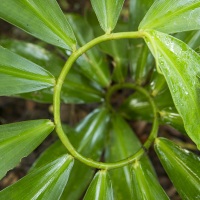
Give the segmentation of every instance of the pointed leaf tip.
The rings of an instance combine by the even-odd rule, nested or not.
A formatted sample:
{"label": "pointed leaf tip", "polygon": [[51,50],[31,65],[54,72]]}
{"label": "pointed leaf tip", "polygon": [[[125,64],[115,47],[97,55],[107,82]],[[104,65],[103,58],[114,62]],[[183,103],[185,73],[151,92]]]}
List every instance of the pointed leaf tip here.
{"label": "pointed leaf tip", "polygon": [[[98,50],[98,47],[95,46],[77,59],[76,63],[79,65],[79,69],[86,77],[104,87],[108,87],[110,83],[110,73],[109,69],[108,64],[105,58],[105,55]],[[78,15],[74,15],[70,14],[72,15],[67,15],[67,19],[68,19],[73,29],[77,31],[75,33],[79,47],[84,45],[96,37],[94,36],[93,31],[93,27],[88,24],[88,23],[82,16]]]}
{"label": "pointed leaf tip", "polygon": [[134,186],[135,188],[133,189],[134,193],[134,198],[137,199],[156,199],[169,200],[169,198],[164,191],[156,177],[148,168],[142,160],[140,161],[136,161],[132,166],[132,171],[131,169]]}
{"label": "pointed leaf tip", "polygon": [[113,197],[112,185],[107,171],[105,171],[101,170],[103,171],[98,171],[94,177],[84,197],[84,200],[104,199],[105,200],[114,200]]}
{"label": "pointed leaf tip", "polygon": [[41,67],[30,61],[4,48],[0,46],[0,94],[1,96],[6,95],[10,95],[29,92],[31,91],[35,91],[46,88],[54,86],[55,82],[55,79],[52,74]]}
{"label": "pointed leaf tip", "polygon": [[91,3],[94,10],[96,14],[102,29],[107,33],[110,33],[115,27],[119,17],[121,11],[124,3],[124,0],[100,0],[102,1],[96,0],[91,0]]}
{"label": "pointed leaf tip", "polygon": [[73,32],[69,24],[61,10],[56,0],[47,1],[37,0],[22,1],[10,0],[0,0],[0,18],[1,18],[18,27],[22,29],[32,35],[38,38],[56,46],[66,49],[74,49],[76,45],[76,40]]}

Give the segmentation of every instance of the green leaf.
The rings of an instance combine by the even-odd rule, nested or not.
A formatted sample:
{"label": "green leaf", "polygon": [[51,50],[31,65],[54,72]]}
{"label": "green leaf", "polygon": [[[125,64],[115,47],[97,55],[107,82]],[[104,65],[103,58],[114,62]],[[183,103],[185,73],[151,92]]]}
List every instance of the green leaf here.
{"label": "green leaf", "polygon": [[[127,158],[135,153],[141,148],[141,144],[139,140],[130,127],[124,119],[119,115],[112,115],[111,118],[111,124],[110,131],[109,140],[107,143],[105,161],[108,162],[114,162]],[[134,199],[134,197],[132,191],[135,186],[131,178],[132,177],[131,172],[131,166],[129,165],[122,168],[117,169],[113,169],[110,173],[111,180],[112,182],[114,195],[115,199],[121,200],[126,199]],[[154,174],[154,171],[147,156],[146,156],[142,158],[141,162],[144,163],[147,168]]]}
{"label": "green leaf", "polygon": [[22,158],[30,154],[52,131],[54,129],[54,125],[51,121],[47,120],[35,120],[31,121],[21,122],[11,124],[1,125],[0,128],[0,159],[4,162],[0,162],[0,179],[4,176],[6,172],[14,167],[19,163]]}
{"label": "green leaf", "polygon": [[[99,160],[102,154],[103,149],[104,145],[105,133],[108,128],[108,123],[109,119],[108,112],[105,108],[101,108],[94,111],[90,114],[82,121],[78,124],[75,130],[68,127],[64,126],[64,130],[67,134],[71,142],[76,149],[82,154],[95,160]],[[60,199],[63,200],[79,200],[82,196],[87,187],[91,180],[94,173],[93,169],[90,168],[84,164],[80,163],[79,161],[75,161],[74,166],[71,172],[68,183]],[[59,140],[47,149],[40,157],[36,162],[33,167],[33,169],[37,168],[54,159],[66,153],[66,149]]]}
{"label": "green leaf", "polygon": [[132,168],[132,172],[134,185],[133,189],[134,193],[134,199],[138,200],[145,199],[150,199],[169,200],[169,198],[166,194],[161,186],[158,181],[149,169],[140,161],[136,161],[133,165]]}
{"label": "green leaf", "polygon": [[[113,40],[104,42],[99,45],[102,51],[107,54],[111,56],[113,60],[112,63],[114,67],[112,78],[115,81],[120,83],[125,81],[128,71],[128,53],[127,49],[129,48],[129,44],[127,39],[123,39],[119,40]],[[116,26],[115,30],[117,31],[115,32],[124,32],[128,31],[128,28],[127,23],[124,23],[120,21]]]}
{"label": "green leaf", "polygon": [[[165,125],[169,125],[185,134],[185,130],[182,118],[174,106],[174,104],[171,95],[169,91],[166,87],[163,87],[161,91],[160,89],[159,92],[154,98],[154,101],[159,111],[160,118],[160,123]],[[135,93],[129,96],[123,103],[120,107],[119,109],[119,113],[124,117],[130,120],[145,120],[149,122],[153,122],[153,114],[151,106],[147,99],[141,94],[137,92],[135,92]],[[164,77],[161,74],[160,76]],[[152,88],[155,88],[152,86],[151,84]]]}
{"label": "green leaf", "polygon": [[180,131],[180,132],[184,134],[185,132],[183,121],[179,114],[178,113],[175,107],[171,106],[169,107],[168,107],[159,111],[160,119],[161,119],[161,123],[164,124],[169,125]]}
{"label": "green leaf", "polygon": [[60,199],[60,197],[66,184],[67,184],[68,178],[73,165],[73,158],[70,156],[65,154],[65,155],[33,171],[20,180],[14,184],[5,189],[0,192],[0,198],[3,199],[22,199],[26,200],[35,199],[46,199],[51,200]]}
{"label": "green leaf", "polygon": [[65,188],[61,197],[60,200],[80,200],[82,197],[90,182],[91,181],[94,174],[94,169],[89,168],[89,167],[82,163],[78,161],[75,161],[75,163],[69,178],[68,184]]}
{"label": "green leaf", "polygon": [[167,139],[163,138],[157,138],[155,142],[155,150],[161,162],[169,177],[173,183],[177,190],[183,200],[188,199],[199,199],[200,189],[200,158],[196,155],[193,153],[183,149],[179,147],[175,144]]}
{"label": "green leaf", "polygon": [[140,24],[139,29],[142,30],[154,29],[162,32],[169,33],[181,32],[183,31],[196,30],[200,29],[200,4],[199,0],[194,0],[190,1],[186,0],[156,0],[155,2],[149,10]]}
{"label": "green leaf", "polygon": [[200,56],[200,44],[195,50]]}
{"label": "green leaf", "polygon": [[[76,133],[70,137],[70,140],[79,153],[94,160],[99,160],[102,154],[104,146],[106,133],[107,132],[109,119],[108,110],[104,108],[100,108],[95,110],[82,120],[75,129]],[[64,190],[61,200],[69,200],[73,199],[74,200],[78,200],[82,197],[83,193],[86,189],[93,175],[94,171],[84,164],[77,162],[77,164],[75,161],[75,165],[72,171],[69,181],[69,186]]]}
{"label": "green leaf", "polygon": [[168,87],[164,76],[162,74],[158,73],[156,69],[154,67],[153,72],[151,76],[151,79],[149,83],[149,87],[148,85],[151,95],[155,97],[156,96],[161,94],[161,93],[166,91],[167,90],[168,92]]}
{"label": "green leaf", "polygon": [[27,1],[19,0],[20,1],[11,0],[3,1],[5,0],[0,0],[1,7],[0,8],[0,18],[5,20],[22,29],[32,35],[38,38],[56,46],[66,49],[75,49],[76,45],[75,37],[71,28],[69,24],[61,10],[56,0],[47,1],[39,0],[31,0]]}
{"label": "green leaf", "polygon": [[[107,143],[105,161],[108,162],[114,162],[127,158],[132,155],[140,148],[140,144],[139,141],[130,128],[126,122],[118,115],[113,115],[111,118],[111,124],[109,141]],[[131,180],[131,173],[130,166],[125,166],[125,167],[117,169],[110,171],[110,175],[112,182],[114,195],[115,199],[121,200],[124,199],[133,199],[132,194],[132,189],[134,186],[132,181]]]}
{"label": "green leaf", "polygon": [[96,0],[91,0],[91,3],[94,10],[96,14],[102,29],[107,33],[110,33],[115,27],[119,17],[121,11],[123,6],[124,0],[100,0],[102,1]]}
{"label": "green leaf", "polygon": [[149,9],[152,4],[153,4],[154,0],[130,0],[130,21],[129,19],[130,30],[135,31],[139,30],[138,29],[139,24]]}
{"label": "green leaf", "polygon": [[65,152],[67,151],[65,146],[64,146],[60,140],[58,140],[51,145],[44,151],[42,153],[39,157],[33,164],[29,171],[30,174],[31,172],[37,170],[35,169],[41,168],[41,167],[46,165],[46,164],[51,162],[57,159],[67,153]]}
{"label": "green leaf", "polygon": [[[101,88],[95,83],[86,78],[83,74],[79,71],[77,66],[73,66],[73,67],[68,74],[63,84],[61,100],[66,103],[85,103],[98,102],[102,101],[103,92]],[[0,42],[3,46],[20,55],[43,67],[50,72],[56,77],[58,77],[65,63],[63,59],[41,47],[33,44],[20,41],[7,39],[8,40],[1,40]],[[39,91],[21,94],[18,94],[20,97],[40,102],[47,103],[53,103],[53,87],[45,89]]]}
{"label": "green leaf", "polygon": [[112,185],[107,171],[101,171],[97,172],[90,185],[84,197],[84,200],[92,200],[96,199],[107,200],[113,200],[113,196]]}
{"label": "green leaf", "polygon": [[147,45],[143,42],[145,41],[138,40],[141,42],[135,43],[131,42],[131,47],[129,53],[130,66],[130,70],[131,76],[137,84],[141,85],[145,83],[147,81],[149,74],[149,73],[152,69],[154,63],[153,62],[152,56],[149,51]]}
{"label": "green leaf", "polygon": [[41,66],[51,73],[53,76],[58,77],[65,63],[66,62],[57,55],[57,54],[52,51],[49,51],[43,47],[36,44],[31,43],[13,39],[7,38],[9,39],[1,39],[0,42],[1,46],[27,59],[28,60],[33,62],[40,66]]}
{"label": "green leaf", "polygon": [[[72,168],[68,182],[60,198],[60,200],[67,200],[67,199],[71,200],[71,199],[75,200],[79,200],[82,196],[87,187],[91,180],[94,173],[94,171],[90,168],[84,164],[76,160],[75,159],[73,168]],[[41,156],[37,159],[32,168],[30,172],[31,172],[36,169],[46,165],[47,163],[52,161],[53,160],[58,158],[66,153],[66,149],[61,142],[62,141],[57,141],[46,150],[43,152]],[[68,130],[69,135],[74,135],[73,130],[72,132]],[[71,138],[76,139],[75,137],[73,138],[74,137],[70,138],[70,142],[73,139]]]}
{"label": "green leaf", "polygon": [[93,33],[95,37],[98,37],[104,34],[104,32],[99,25],[99,22],[95,13],[93,9],[87,9],[85,12],[85,19],[92,29]]}
{"label": "green leaf", "polygon": [[[111,56],[113,60],[112,64],[114,68],[112,74],[112,79],[116,82],[124,82],[125,79],[127,75],[128,69],[128,53],[127,49],[129,45],[129,43],[127,39],[123,39],[119,40],[113,40],[104,42],[99,44],[100,50],[106,54]],[[99,24],[94,12],[90,11],[87,11],[86,15],[86,19],[87,21],[90,25],[91,26],[95,36],[96,37],[97,37],[104,34],[102,30],[99,26]],[[127,23],[123,23],[122,21],[119,21],[116,26],[115,30],[117,31],[115,32],[124,32],[128,31],[128,28]]]}
{"label": "green leaf", "polygon": [[[78,64],[80,69],[85,76],[101,85],[101,86],[106,87],[110,84],[110,75],[108,63],[106,61],[105,55],[101,53],[97,47],[93,47],[93,48],[89,50],[77,59],[76,63]],[[75,33],[79,47],[84,45],[88,42],[95,38],[93,34],[93,32],[92,28],[82,16],[76,15],[67,15],[67,18],[71,24]]]}
{"label": "green leaf", "polygon": [[41,89],[46,88],[53,86],[55,82],[54,78],[50,73],[39,66],[27,60],[20,56],[19,56],[0,46],[0,94],[1,96],[5,95],[9,95],[23,93],[32,91],[36,91]]}
{"label": "green leaf", "polygon": [[[75,129],[78,134],[76,136],[76,143],[74,143],[74,146],[78,149],[76,150],[85,156],[89,157],[95,160],[99,158],[101,156],[104,145],[105,139],[105,133],[108,129],[109,121],[110,120],[109,111],[107,108],[102,107],[97,109],[96,109],[86,117],[83,120]],[[77,141],[82,141],[78,144]]]}
{"label": "green leaf", "polygon": [[66,78],[64,82],[63,87],[61,93],[61,100],[65,103],[88,103],[101,102],[103,101],[104,93],[104,92],[100,86],[94,82],[93,82],[86,77],[79,71],[78,67],[75,67],[71,69]]}
{"label": "green leaf", "polygon": [[[126,99],[121,106],[120,105],[119,111],[123,116],[129,119],[134,119],[143,120],[152,121],[153,117],[153,113],[152,108],[149,102],[146,97],[142,94],[138,92],[135,92]],[[174,105],[171,95],[168,89],[166,89],[161,91],[161,93],[154,97],[154,101],[159,110],[164,108],[169,107]]]}
{"label": "green leaf", "polygon": [[[149,73],[152,68],[153,61],[150,52],[149,52],[147,47],[142,39],[137,39],[139,40],[128,40],[130,41],[130,45],[128,53],[129,53],[130,69],[131,76],[137,84],[141,85],[141,84],[145,83],[145,82],[148,77]],[[138,29],[139,24],[146,13],[154,1],[155,0],[130,0],[130,11],[129,30],[132,31],[137,31]]]}
{"label": "green leaf", "polygon": [[177,38],[183,41],[194,50],[200,46],[200,31],[189,31],[185,32],[182,32],[175,35]]}
{"label": "green leaf", "polygon": [[172,98],[165,79],[163,75],[158,73],[156,70],[155,68],[152,74],[152,77],[149,84],[149,88],[151,92],[152,96],[154,96],[155,101],[158,108],[159,108],[160,122],[162,124],[169,125],[173,127],[183,133],[185,133],[185,131],[183,121],[174,105]]}
{"label": "green leaf", "polygon": [[199,102],[200,98],[200,81],[199,77],[200,73],[200,57],[195,51],[190,48],[183,42],[171,36],[155,31],[149,31],[148,36],[151,42],[147,41],[157,62],[157,66],[160,70],[163,75],[164,75],[173,98],[175,105],[184,122],[185,129],[191,139],[197,144],[198,148],[200,148],[200,127],[198,123],[196,123],[200,121],[200,106]]}

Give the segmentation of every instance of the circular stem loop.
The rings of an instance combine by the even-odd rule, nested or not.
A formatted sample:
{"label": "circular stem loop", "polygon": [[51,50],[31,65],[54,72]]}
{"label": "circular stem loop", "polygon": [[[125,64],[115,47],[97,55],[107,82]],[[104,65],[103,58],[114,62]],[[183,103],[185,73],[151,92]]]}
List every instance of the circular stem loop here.
{"label": "circular stem loop", "polygon": [[[63,68],[55,86],[54,91],[53,103],[54,109],[54,120],[56,127],[56,131],[61,141],[73,157],[77,159],[87,165],[94,168],[103,169],[107,170],[124,166],[131,163],[137,159],[138,159],[145,153],[145,149],[148,149],[157,135],[158,128],[158,124],[157,109],[152,98],[150,96],[145,90],[140,87],[127,83],[123,85],[117,85],[113,87],[113,91],[117,89],[117,87],[126,87],[134,89],[140,92],[145,95],[148,99],[152,107],[154,114],[154,120],[152,129],[149,137],[141,149],[133,155],[126,159],[117,162],[109,163],[97,162],[87,158],[78,153],[70,142],[63,130],[60,117],[60,105],[61,101],[60,99],[62,86],[66,76],[73,64],[78,58],[80,56],[88,50],[94,46],[102,42],[110,40],[126,38],[126,39],[131,38],[141,38],[144,36],[143,32],[125,32],[121,33],[116,33],[106,34],[97,38],[96,38],[74,52],[72,54],[67,61]],[[110,98],[109,95],[112,95],[112,89],[106,98]]]}

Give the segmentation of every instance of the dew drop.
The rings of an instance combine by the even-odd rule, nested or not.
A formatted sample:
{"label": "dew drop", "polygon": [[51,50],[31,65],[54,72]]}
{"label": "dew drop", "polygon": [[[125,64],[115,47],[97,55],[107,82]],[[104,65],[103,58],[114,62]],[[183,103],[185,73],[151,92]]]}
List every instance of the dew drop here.
{"label": "dew drop", "polygon": [[66,50],[66,54],[69,56],[70,56],[72,52],[68,50]]}

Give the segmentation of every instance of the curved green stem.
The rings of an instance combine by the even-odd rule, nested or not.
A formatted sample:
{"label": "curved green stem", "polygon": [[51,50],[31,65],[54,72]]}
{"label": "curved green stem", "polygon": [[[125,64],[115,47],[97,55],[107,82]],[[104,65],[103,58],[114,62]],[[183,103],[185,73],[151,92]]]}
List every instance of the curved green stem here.
{"label": "curved green stem", "polygon": [[[105,41],[126,38],[141,38],[145,35],[144,34],[143,32],[124,32],[120,33],[116,33],[106,34],[97,38],[96,38],[74,52],[72,54],[69,58],[64,66],[55,86],[54,91],[54,97],[53,101],[54,111],[54,119],[57,133],[60,139],[71,155],[88,166],[100,169],[109,169],[121,167],[133,162],[135,160],[140,158],[145,152],[144,148],[141,148],[137,153],[130,157],[126,159],[113,163],[107,163],[97,162],[87,158],[78,153],[72,145],[63,130],[62,127],[60,116],[60,99],[62,86],[66,76],[73,64],[78,58],[80,56],[88,50],[92,48],[94,46],[100,43]],[[148,140],[147,141],[144,145],[145,148],[149,148],[150,144],[151,146],[152,141],[157,133],[158,126],[157,111],[156,107],[154,104],[152,99],[148,98],[152,106],[154,113],[155,119],[154,117],[154,122],[152,130]]]}

